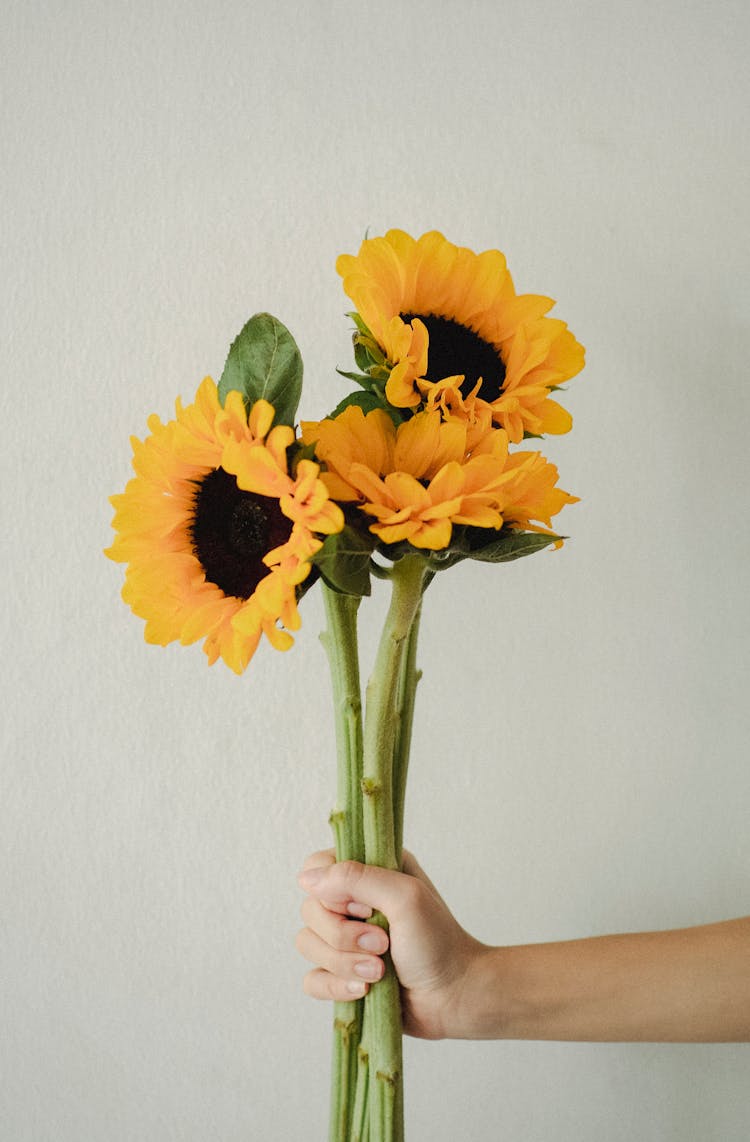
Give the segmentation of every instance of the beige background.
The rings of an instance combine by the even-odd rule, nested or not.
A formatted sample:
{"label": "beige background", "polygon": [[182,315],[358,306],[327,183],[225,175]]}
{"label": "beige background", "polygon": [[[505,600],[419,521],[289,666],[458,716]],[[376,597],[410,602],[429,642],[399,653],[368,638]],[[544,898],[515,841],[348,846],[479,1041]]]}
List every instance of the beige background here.
{"label": "beige background", "polygon": [[[0,67],[3,156],[2,348],[3,730],[0,817],[0,1138],[5,1142],[222,1142],[324,1138],[327,1118],[329,1011],[301,997],[295,872],[309,850],[327,844],[334,753],[318,595],[306,598],[299,642],[288,656],[264,649],[241,680],[194,650],[149,648],[119,596],[123,572],[99,553],[110,541],[108,497],[129,478],[129,433],[143,435],[150,411],[169,417],[177,393],[189,400],[204,373],[220,374],[228,344],[250,313],[269,308],[292,328],[307,363],[302,416],[321,416],[345,391],[333,367],[350,365],[347,305],[333,267],[336,255],[395,224],[417,234],[434,227],[473,249],[503,248],[520,291],[547,293],[588,350],[588,369],[568,387],[575,432],[545,445],[581,504],[565,512],[566,549],[503,569],[463,566],[435,584],[426,610],[407,837],[467,927],[487,942],[515,942],[697,923],[750,911],[747,608],[748,239],[747,6],[730,2],[287,3],[5,2]],[[747,1046],[407,1043],[408,1136],[415,1142],[505,1138],[530,1142],[744,1142],[750,1131]],[[382,593],[364,611],[366,650],[382,619]]]}

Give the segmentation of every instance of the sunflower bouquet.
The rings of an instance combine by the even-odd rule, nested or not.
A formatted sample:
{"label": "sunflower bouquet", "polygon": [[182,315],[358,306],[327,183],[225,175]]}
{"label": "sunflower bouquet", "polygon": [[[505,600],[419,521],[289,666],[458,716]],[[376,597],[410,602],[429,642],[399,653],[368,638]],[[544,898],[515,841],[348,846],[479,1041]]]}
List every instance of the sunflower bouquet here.
{"label": "sunflower bouquet", "polygon": [[[295,424],[304,367],[291,333],[270,314],[255,314],[233,342],[218,385],[206,377],[187,408],[177,401],[175,418],[164,424],[153,414],[145,440],[132,440],[134,477],[113,501],[115,540],[106,554],[127,565],[122,597],[145,623],[145,641],[158,644],[202,642],[210,665],[220,658],[236,673],[245,671],[263,636],[278,650],[288,650],[300,623],[299,603],[314,584],[324,592],[327,628],[322,637],[331,669],[338,760],[336,804],[331,815],[337,856],[397,870],[401,863],[405,790],[417,682],[417,634],[424,592],[435,575],[466,559],[502,564],[563,543],[551,519],[577,498],[557,487],[558,469],[524,440],[568,432],[572,419],[552,395],[584,366],[584,350],[563,322],[547,316],[554,303],[548,297],[516,293],[504,256],[497,249],[476,254],[431,231],[418,239],[393,229],[336,262],[352,304],[355,370],[341,374],[355,386],[327,417]],[[399,1142],[404,1137],[399,983],[389,963],[384,978],[361,1000],[335,1004],[330,1140],[338,1142]],[[374,577],[391,582],[391,597],[363,708],[357,635],[358,608]],[[388,926],[378,913],[370,922]]]}

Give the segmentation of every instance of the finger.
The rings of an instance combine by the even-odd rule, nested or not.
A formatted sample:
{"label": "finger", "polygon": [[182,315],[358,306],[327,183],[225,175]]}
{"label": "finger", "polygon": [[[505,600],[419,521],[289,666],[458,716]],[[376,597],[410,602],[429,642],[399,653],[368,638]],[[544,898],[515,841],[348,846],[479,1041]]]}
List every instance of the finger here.
{"label": "finger", "polygon": [[[325,869],[336,863],[335,849],[328,849],[316,852],[307,857],[303,866],[303,871],[309,871],[315,869]],[[354,905],[351,909],[342,909],[346,914],[355,915],[362,919],[368,919],[372,914],[372,909],[365,906]],[[337,910],[335,903],[330,903],[328,906],[332,912]]]}
{"label": "finger", "polygon": [[383,961],[377,956],[359,952],[340,952],[333,948],[308,927],[298,933],[296,940],[297,949],[303,957],[317,966],[323,968],[340,979],[352,981],[359,980],[373,982],[382,978],[385,968]]}
{"label": "finger", "polygon": [[319,968],[307,973],[303,979],[303,989],[306,994],[316,999],[340,1001],[345,1001],[354,999],[364,996],[369,989],[369,985],[364,981],[346,981],[339,979],[323,969]]}
{"label": "finger", "polygon": [[[302,887],[305,887],[304,877],[307,873],[323,871],[335,864],[336,860],[334,850],[324,850],[313,854],[307,858],[298,879]],[[344,915],[364,920],[369,919],[372,915],[373,909],[366,905],[351,901],[346,903],[331,901],[324,901],[325,906],[332,912],[339,912]]]}
{"label": "finger", "polygon": [[415,902],[415,893],[423,891],[422,885],[413,877],[394,871],[366,865],[351,861],[346,861],[303,871],[298,878],[300,885],[313,896],[324,901],[337,912],[351,911],[352,904],[360,903],[379,910],[391,919],[410,910]]}
{"label": "finger", "polygon": [[[356,918],[363,921],[368,919],[373,915],[373,910],[370,906],[354,902],[344,902],[340,900],[333,900],[321,899],[319,902],[328,912],[339,915],[343,918],[348,919]],[[311,897],[308,899],[315,899]]]}
{"label": "finger", "polygon": [[[336,864],[335,849],[322,850],[312,854],[305,860],[302,871],[297,878],[302,888],[307,888],[307,874],[311,873],[317,875]],[[352,900],[344,901],[324,901],[326,907],[331,911],[365,920],[371,918],[373,911],[372,907]]]}
{"label": "finger", "polygon": [[346,918],[337,912],[329,910],[323,902],[308,896],[301,905],[301,915],[307,927],[311,929],[335,950],[349,952],[364,951],[381,955],[387,950],[389,941],[387,933],[379,926],[367,924]]}
{"label": "finger", "polygon": [[336,862],[335,853],[333,849],[327,849],[318,851],[308,856],[303,865],[303,870],[322,867],[327,867]]}

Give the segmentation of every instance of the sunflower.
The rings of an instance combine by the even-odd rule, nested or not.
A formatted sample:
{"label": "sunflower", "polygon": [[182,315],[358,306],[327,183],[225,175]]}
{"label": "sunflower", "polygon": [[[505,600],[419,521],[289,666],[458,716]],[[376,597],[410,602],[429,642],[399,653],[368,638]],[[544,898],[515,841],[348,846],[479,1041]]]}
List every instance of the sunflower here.
{"label": "sunflower", "polygon": [[493,422],[504,429],[514,444],[527,435],[568,432],[572,424],[570,416],[549,393],[582,370],[585,352],[563,322],[545,316],[555,303],[544,296],[516,294],[503,254],[494,249],[478,254],[452,244],[434,230],[416,240],[400,230],[389,230],[384,237],[364,240],[357,255],[341,255],[336,262],[346,294],[353,300],[362,321],[386,357],[389,374],[385,390],[388,401],[397,408],[414,409],[434,398],[437,385],[442,399],[450,388],[454,404],[460,396],[476,416],[475,408],[489,409]]}
{"label": "sunflower", "polygon": [[450,544],[454,524],[497,529],[507,526],[545,532],[551,527],[551,517],[576,498],[555,487],[558,471],[537,452],[508,454],[508,435],[503,429],[489,428],[472,442],[469,423],[456,417],[444,420],[439,410],[423,410],[396,426],[386,412],[379,408],[366,413],[357,406],[348,406],[337,418],[302,423],[302,441],[314,445],[317,456],[327,467],[320,477],[336,501],[354,503],[365,515],[374,518],[368,529],[387,545],[406,540],[419,549],[442,550]]}
{"label": "sunflower", "polygon": [[213,380],[205,378],[192,405],[183,408],[178,399],[175,419],[163,425],[156,415],[149,418],[150,435],[144,440],[132,439],[134,476],[120,495],[113,496],[115,541],[105,554],[116,561],[128,563],[122,597],[146,623],[145,640],[162,646],[177,639],[185,645],[203,639],[210,665],[220,656],[236,673],[243,672],[264,634],[277,649],[286,650],[294,640],[289,632],[300,628],[296,589],[310,573],[310,558],[322,545],[318,536],[340,531],[344,518],[319,478],[319,465],[302,459],[293,475],[288,471],[287,450],[294,440],[293,428],[273,425],[274,408],[264,400],[257,401],[247,415],[240,392],[230,392],[222,409]]}

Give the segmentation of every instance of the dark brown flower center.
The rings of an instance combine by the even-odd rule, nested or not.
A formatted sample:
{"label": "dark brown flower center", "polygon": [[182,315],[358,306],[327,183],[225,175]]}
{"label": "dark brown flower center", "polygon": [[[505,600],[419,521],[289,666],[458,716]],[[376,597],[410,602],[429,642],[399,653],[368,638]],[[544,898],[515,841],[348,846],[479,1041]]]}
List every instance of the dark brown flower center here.
{"label": "dark brown flower center", "polygon": [[204,569],[207,580],[215,584],[225,595],[246,599],[252,595],[261,579],[269,574],[269,569],[261,560],[268,551],[288,541],[293,524],[281,511],[277,499],[259,495],[239,489],[234,476],[218,467],[197,484],[190,535],[195,554]]}
{"label": "dark brown flower center", "polygon": [[428,361],[426,379],[435,382],[449,376],[464,375],[465,379],[460,388],[462,395],[467,396],[475,386],[478,379],[483,378],[479,394],[485,400],[491,402],[501,394],[505,378],[505,367],[498,349],[471,329],[452,319],[430,314],[401,313],[402,321],[411,322],[416,316],[425,324],[429,335]]}

